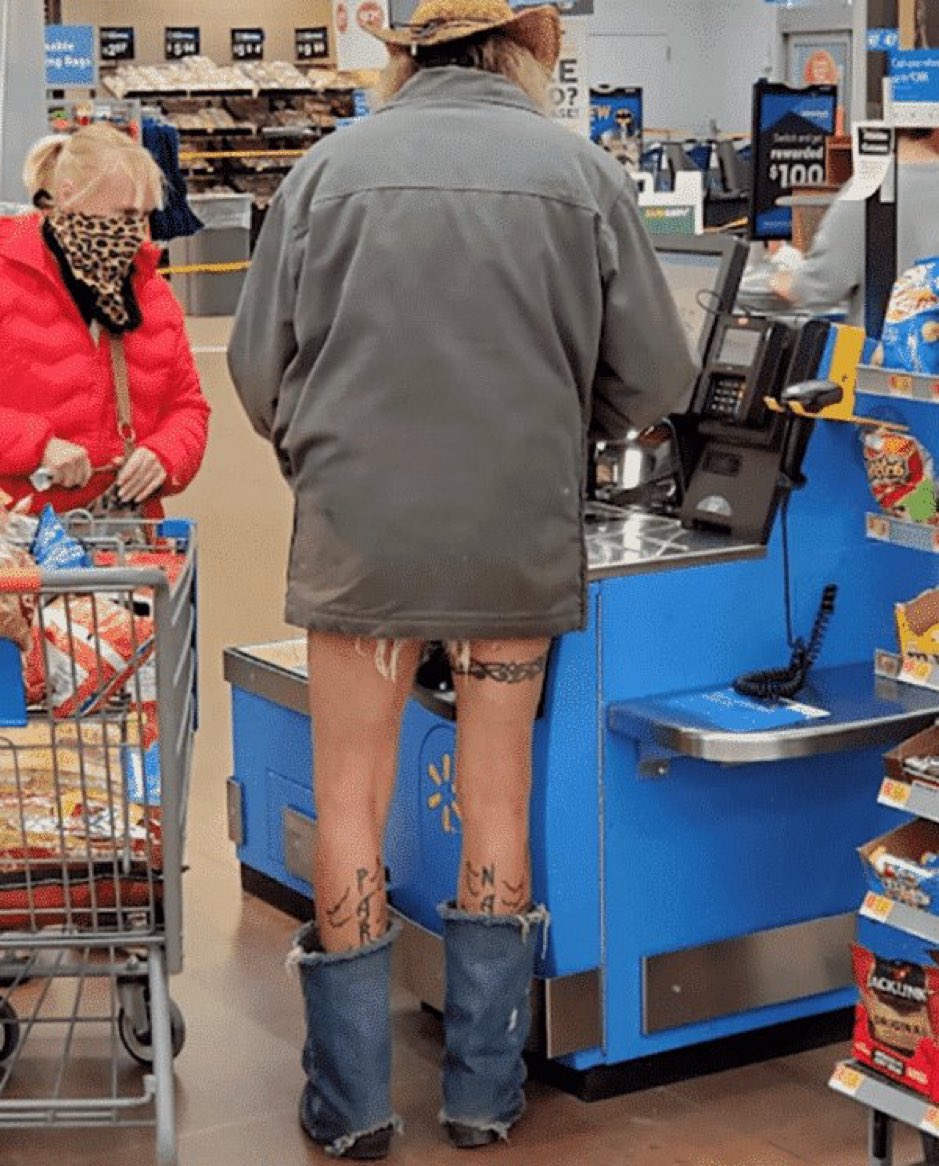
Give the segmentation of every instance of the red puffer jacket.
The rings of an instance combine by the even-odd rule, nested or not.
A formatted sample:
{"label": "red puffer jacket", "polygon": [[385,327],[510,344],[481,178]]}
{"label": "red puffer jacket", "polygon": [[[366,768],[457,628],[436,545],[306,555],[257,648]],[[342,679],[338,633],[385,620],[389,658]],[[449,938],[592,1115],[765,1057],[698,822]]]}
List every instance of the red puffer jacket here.
{"label": "red puffer jacket", "polygon": [[[0,489],[18,500],[33,492],[27,477],[40,466],[46,445],[53,436],[85,447],[96,471],[115,463],[124,453],[117,426],[117,411],[110,351],[105,335],[98,345],[63,283],[56,260],[42,240],[40,215],[32,215],[5,223],[0,235]],[[142,325],[124,336],[136,444],[154,452],[168,474],[161,494],[179,493],[191,480],[200,466],[206,445],[209,406],[203,397],[179,306],[166,282],[156,272],[159,250],[148,243],[136,257],[132,282],[142,315]],[[114,472],[96,474],[83,489],[55,489],[34,496],[32,510],[50,503],[59,511],[87,505],[114,480]]]}

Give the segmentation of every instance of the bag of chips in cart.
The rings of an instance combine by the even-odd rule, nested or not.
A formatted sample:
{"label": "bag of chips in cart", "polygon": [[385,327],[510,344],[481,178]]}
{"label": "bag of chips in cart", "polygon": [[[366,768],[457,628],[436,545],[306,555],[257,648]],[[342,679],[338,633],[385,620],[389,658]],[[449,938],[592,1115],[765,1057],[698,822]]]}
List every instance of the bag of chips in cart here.
{"label": "bag of chips in cart", "polygon": [[40,623],[35,629],[25,668],[27,698],[33,703],[44,699],[55,717],[84,715],[98,710],[152,654],[154,646],[152,621],[103,596],[89,594],[59,596],[43,607]]}

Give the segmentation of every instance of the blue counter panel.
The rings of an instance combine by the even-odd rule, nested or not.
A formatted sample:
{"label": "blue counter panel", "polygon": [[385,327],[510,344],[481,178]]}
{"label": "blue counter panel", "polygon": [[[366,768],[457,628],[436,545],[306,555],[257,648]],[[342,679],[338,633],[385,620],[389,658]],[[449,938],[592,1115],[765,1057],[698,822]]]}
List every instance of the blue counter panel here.
{"label": "blue counter panel", "polygon": [[[538,960],[539,975],[567,974],[599,966],[600,959],[600,791],[598,757],[600,733],[596,653],[596,594],[592,591],[589,627],[583,632],[563,637],[554,645],[547,675],[544,704],[548,714],[537,721],[534,736],[534,782],[531,807],[533,893],[536,901],[548,904],[552,918],[546,954]],[[395,906],[420,925],[439,933],[441,928],[435,905],[455,894],[461,833],[456,792],[455,726],[413,701],[408,704],[403,723],[398,780],[387,838],[387,859],[391,872],[391,896]]]}
{"label": "blue counter panel", "polygon": [[289,807],[309,817],[313,817],[312,763],[309,718],[235,686],[232,690],[233,741],[235,764],[234,778],[244,790],[242,802],[244,841],[237,849],[238,862],[268,875],[289,888],[307,896],[312,892],[309,884],[291,874],[284,865],[283,834],[283,810]]}

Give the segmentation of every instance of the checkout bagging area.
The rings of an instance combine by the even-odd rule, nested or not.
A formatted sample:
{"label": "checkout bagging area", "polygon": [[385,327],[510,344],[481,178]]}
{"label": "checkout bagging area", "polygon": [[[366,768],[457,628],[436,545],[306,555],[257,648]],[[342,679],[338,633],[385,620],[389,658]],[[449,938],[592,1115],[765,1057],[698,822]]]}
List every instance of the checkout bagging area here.
{"label": "checkout bagging area", "polygon": [[[898,506],[905,463],[889,442],[909,429],[939,447],[936,382],[863,364],[859,331],[808,317],[741,314],[735,300],[748,248],[737,238],[674,236],[655,239],[666,277],[701,356],[702,372],[685,409],[628,442],[593,446],[587,484],[588,626],[553,642],[534,740],[534,785],[531,811],[533,891],[552,919],[536,968],[531,1061],[546,1077],[589,1100],[727,1065],[848,1037],[857,991],[851,953],[866,883],[858,848],[898,825],[897,804],[915,788],[902,766],[891,805],[883,794],[885,754],[925,731],[939,754],[936,645],[920,637],[898,639],[898,613],[935,606],[939,525],[909,518]],[[229,821],[245,889],[307,916],[316,828],[303,640],[231,648],[224,656],[232,696],[235,772],[229,783]],[[403,724],[397,785],[385,847],[390,900],[405,926],[396,953],[398,980],[433,1010],[443,1006],[443,956],[437,905],[454,894],[460,843],[455,707],[445,657],[430,650],[418,672]],[[878,506],[873,461],[896,486],[889,506]]]}

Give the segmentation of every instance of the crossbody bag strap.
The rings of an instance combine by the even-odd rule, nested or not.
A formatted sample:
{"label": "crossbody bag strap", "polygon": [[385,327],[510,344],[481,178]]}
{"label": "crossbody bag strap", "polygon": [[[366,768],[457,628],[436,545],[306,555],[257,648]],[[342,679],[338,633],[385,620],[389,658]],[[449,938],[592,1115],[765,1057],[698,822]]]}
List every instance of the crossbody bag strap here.
{"label": "crossbody bag strap", "polygon": [[136,437],[133,424],[128,372],[123,337],[109,332],[108,337],[115,389],[118,430],[124,446],[124,459],[127,460],[134,449]]}

